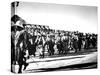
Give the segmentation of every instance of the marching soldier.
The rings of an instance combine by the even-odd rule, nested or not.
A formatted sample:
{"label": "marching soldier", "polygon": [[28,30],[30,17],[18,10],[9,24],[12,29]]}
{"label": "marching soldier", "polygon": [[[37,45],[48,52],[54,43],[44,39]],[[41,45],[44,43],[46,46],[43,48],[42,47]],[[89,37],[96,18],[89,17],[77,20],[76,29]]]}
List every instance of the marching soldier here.
{"label": "marching soldier", "polygon": [[31,32],[33,33],[31,34],[29,39],[30,43],[29,41],[27,48],[28,46],[29,54],[30,55],[34,55],[35,57],[36,48],[37,44],[36,40],[37,36],[33,34],[35,33]]}
{"label": "marching soldier", "polygon": [[63,52],[63,47],[62,49],[63,45],[63,42],[61,41],[61,37],[57,43],[57,48],[59,52],[59,54],[62,54]]}
{"label": "marching soldier", "polygon": [[78,37],[78,47],[79,51],[81,51],[82,41],[82,34],[80,33]]}
{"label": "marching soldier", "polygon": [[54,45],[54,43],[51,38],[48,42],[49,50],[48,48],[49,56],[50,56],[54,54],[54,47],[53,49]]}

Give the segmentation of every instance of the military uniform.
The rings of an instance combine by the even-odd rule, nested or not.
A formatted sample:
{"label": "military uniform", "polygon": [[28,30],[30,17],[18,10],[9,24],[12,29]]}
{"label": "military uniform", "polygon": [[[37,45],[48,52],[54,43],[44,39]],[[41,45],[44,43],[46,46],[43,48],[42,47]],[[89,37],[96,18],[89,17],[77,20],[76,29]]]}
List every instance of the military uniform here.
{"label": "military uniform", "polygon": [[[28,42],[29,37],[27,32],[25,31],[21,34],[20,34],[17,45],[18,51],[18,58],[17,58],[19,66],[19,70],[18,73],[21,73],[22,71],[22,65],[24,65],[24,71],[26,68],[27,65],[28,67],[28,63],[26,63],[26,58],[23,56],[25,56],[25,52],[27,49],[27,44],[29,41]],[[24,43],[23,44],[22,48],[20,48],[20,43]]]}

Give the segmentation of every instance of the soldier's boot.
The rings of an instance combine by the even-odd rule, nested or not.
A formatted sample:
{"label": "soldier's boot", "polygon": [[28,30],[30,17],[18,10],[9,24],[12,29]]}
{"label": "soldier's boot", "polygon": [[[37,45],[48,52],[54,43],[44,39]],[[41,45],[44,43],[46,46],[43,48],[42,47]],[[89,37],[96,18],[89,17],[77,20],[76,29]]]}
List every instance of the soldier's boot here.
{"label": "soldier's boot", "polygon": [[22,73],[22,70],[21,72],[22,68],[22,65],[19,65],[19,69],[18,73]]}
{"label": "soldier's boot", "polygon": [[29,64],[27,63],[24,64],[24,69],[23,69],[24,71]]}

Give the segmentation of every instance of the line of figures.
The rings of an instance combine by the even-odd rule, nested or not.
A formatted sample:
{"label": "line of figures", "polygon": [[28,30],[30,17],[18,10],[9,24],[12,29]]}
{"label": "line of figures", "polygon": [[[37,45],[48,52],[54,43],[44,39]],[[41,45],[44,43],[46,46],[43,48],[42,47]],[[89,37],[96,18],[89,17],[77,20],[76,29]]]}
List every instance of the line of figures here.
{"label": "line of figures", "polygon": [[[67,54],[71,51],[75,51],[73,52],[76,53],[82,50],[83,49],[97,48],[97,34],[92,34],[86,33],[84,34],[77,31],[76,32],[64,31],[59,30],[45,29],[46,27],[44,29],[40,28],[35,28],[33,25],[29,24],[30,25],[26,24],[23,24],[23,28],[22,29],[17,27],[14,27],[14,29],[12,29],[11,34],[11,64],[15,64],[18,63],[19,65],[23,65],[23,64],[25,65],[24,69],[26,69],[26,67],[28,64],[23,61],[25,61],[31,57],[29,56],[32,56],[37,57],[37,56],[41,58],[45,58],[46,56],[61,55]],[[21,67],[23,66],[20,66],[19,70],[19,74],[21,71]]]}

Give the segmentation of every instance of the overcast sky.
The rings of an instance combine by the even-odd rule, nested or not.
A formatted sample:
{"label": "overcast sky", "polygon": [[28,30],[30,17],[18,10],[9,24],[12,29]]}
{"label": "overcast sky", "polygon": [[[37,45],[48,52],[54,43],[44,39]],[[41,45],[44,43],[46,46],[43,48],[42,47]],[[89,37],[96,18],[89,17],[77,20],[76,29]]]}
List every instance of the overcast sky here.
{"label": "overcast sky", "polygon": [[54,4],[38,3],[34,3],[20,2],[19,5],[16,10],[18,15],[24,19],[27,23],[34,24],[46,25],[50,26],[50,28],[63,30],[74,31],[74,30],[77,31],[77,30],[83,32],[90,32],[97,33],[97,7],[91,6],[80,6],[72,5]]}

